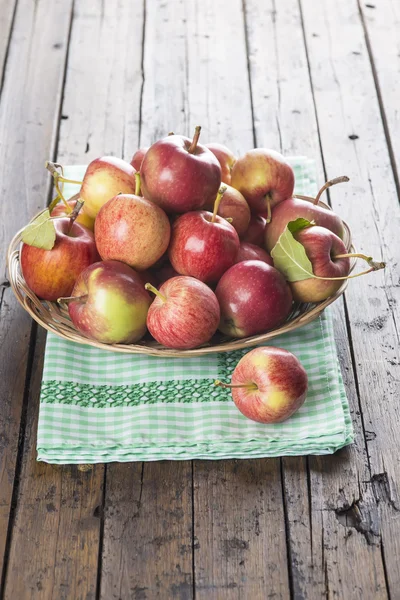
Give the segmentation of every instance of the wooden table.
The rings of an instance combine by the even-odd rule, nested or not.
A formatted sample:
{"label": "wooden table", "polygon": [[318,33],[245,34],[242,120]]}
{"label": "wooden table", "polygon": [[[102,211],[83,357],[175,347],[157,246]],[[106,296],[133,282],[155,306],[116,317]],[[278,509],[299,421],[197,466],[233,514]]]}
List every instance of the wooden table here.
{"label": "wooden table", "polygon": [[[0,185],[1,189],[0,262],[0,549],[1,599],[237,599],[400,598],[400,450],[399,276],[400,238],[399,176],[400,146],[399,88],[400,72],[400,3],[396,0],[279,0],[15,0],[0,0]],[[139,145],[146,145],[170,131],[190,134],[197,123],[203,125],[203,141],[219,140],[239,153],[255,146],[273,147],[288,155],[306,155],[316,160],[320,181],[347,173],[352,182],[330,190],[331,205],[351,224],[356,247],[388,263],[387,270],[352,282],[343,301],[337,302],[334,310],[337,345],[356,432],[355,444],[333,456],[214,462],[208,461],[98,465],[90,472],[35,463],[35,441],[45,335],[16,303],[5,276],[5,252],[12,234],[49,201],[52,190],[43,162],[49,158],[67,164],[81,164],[105,153],[130,158]]]}

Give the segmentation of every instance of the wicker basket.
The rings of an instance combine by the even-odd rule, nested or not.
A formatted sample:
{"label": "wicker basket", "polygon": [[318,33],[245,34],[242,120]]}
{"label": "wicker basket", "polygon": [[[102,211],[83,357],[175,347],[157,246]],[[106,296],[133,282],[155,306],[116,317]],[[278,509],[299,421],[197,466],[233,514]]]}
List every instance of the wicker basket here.
{"label": "wicker basket", "polygon": [[[347,287],[347,281],[344,281],[337,293],[326,300],[316,304],[295,304],[291,313],[285,323],[278,328],[259,335],[238,339],[229,338],[217,332],[208,344],[192,350],[177,350],[165,348],[153,340],[144,338],[136,344],[106,344],[97,342],[88,338],[76,330],[70,319],[66,308],[60,307],[57,303],[39,300],[37,296],[29,289],[24,279],[20,268],[19,253],[22,230],[19,230],[11,241],[8,251],[7,260],[10,284],[19,302],[32,318],[46,329],[68,340],[116,352],[169,357],[187,357],[234,350],[251,347],[270,340],[276,336],[296,329],[309,323],[319,316],[322,311],[341,296]],[[343,240],[348,252],[353,251],[350,229],[344,222],[345,235]],[[320,201],[319,205],[329,209],[328,205]],[[354,267],[354,262],[352,258],[351,271]]]}

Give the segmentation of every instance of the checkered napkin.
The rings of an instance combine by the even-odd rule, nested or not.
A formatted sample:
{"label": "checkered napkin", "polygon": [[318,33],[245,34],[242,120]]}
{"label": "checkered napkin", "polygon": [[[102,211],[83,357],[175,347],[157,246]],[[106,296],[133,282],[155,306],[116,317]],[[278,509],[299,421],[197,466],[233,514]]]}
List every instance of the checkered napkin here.
{"label": "checkered napkin", "polygon": [[[291,455],[324,454],[332,453],[353,441],[353,428],[336,353],[331,316],[328,308],[318,319],[302,328],[273,339],[270,345],[286,348],[300,359],[309,376],[309,389],[306,401],[299,411],[286,422],[274,425],[259,424],[245,418],[232,403],[230,391],[213,386],[214,379],[229,380],[238,361],[247,349],[192,358],[164,358],[114,353],[67,341],[49,333],[47,339],[40,405],[37,444],[38,460],[56,464],[164,460],[246,458]],[[314,163],[302,156],[290,159],[296,175],[296,193],[313,194],[316,188]],[[85,167],[68,167],[65,176],[76,179],[83,177]],[[65,195],[70,196],[77,192],[76,186],[65,185]]]}

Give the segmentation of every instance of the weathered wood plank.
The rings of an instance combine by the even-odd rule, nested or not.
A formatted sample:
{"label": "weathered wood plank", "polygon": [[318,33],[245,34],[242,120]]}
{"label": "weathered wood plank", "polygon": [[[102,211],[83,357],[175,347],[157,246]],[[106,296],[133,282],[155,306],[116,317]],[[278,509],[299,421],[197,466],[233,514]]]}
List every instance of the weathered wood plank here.
{"label": "weathered wood plank", "polygon": [[191,598],[193,589],[192,574],[192,547],[191,496],[192,476],[189,462],[145,463],[143,471],[141,463],[113,465],[107,472],[107,492],[105,510],[104,548],[101,596],[105,600],[125,598]]}
{"label": "weathered wood plank", "polygon": [[10,39],[13,21],[15,13],[16,4],[17,0],[1,0],[0,3],[0,70],[0,90],[1,88],[1,83],[3,79],[3,72],[5,65]]}
{"label": "weathered wood plank", "polygon": [[386,134],[391,154],[391,158],[397,178],[397,187],[399,191],[400,153],[400,117],[398,107],[400,72],[400,38],[398,33],[400,26],[400,4],[395,0],[380,0],[375,3],[369,3],[359,2],[359,6],[365,31],[367,48],[361,46],[358,52],[368,51],[372,60],[375,81],[379,95]]}
{"label": "weathered wood plank", "polygon": [[[46,204],[49,188],[49,179],[43,166],[44,158],[53,155],[57,132],[56,119],[59,108],[71,10],[71,2],[32,2],[23,0],[19,2],[10,44],[0,105],[0,175],[2,200],[0,206],[0,343],[2,349],[0,363],[0,571],[2,571],[17,457],[18,441],[26,378],[27,374],[31,321],[27,314],[20,308],[11,291],[6,285],[5,259],[8,244],[12,235],[37,211]],[[10,23],[12,4],[2,2],[4,23]],[[43,68],[46,63],[45,86]]]}
{"label": "weathered wood plank", "polygon": [[[141,597],[153,598],[174,597],[189,598],[192,594],[192,546],[191,539],[192,517],[192,471],[190,462],[176,463],[160,462],[141,465],[108,465],[107,470],[107,483],[105,503],[105,522],[100,595],[103,599]],[[136,150],[141,132],[141,144],[148,144],[156,138],[165,135],[171,130],[187,134],[187,101],[186,78],[184,69],[185,53],[184,24],[182,20],[185,2],[164,3],[146,1],[146,21],[143,29],[143,4],[124,1],[115,12],[121,20],[116,29],[125,32],[121,36],[123,45],[131,35],[131,49],[124,51],[124,62],[112,67],[120,71],[110,89],[114,91],[122,74],[126,79],[119,93],[123,95],[126,90],[130,100],[120,107],[120,121],[113,127],[120,135],[115,138],[116,146],[109,149],[119,154],[122,142],[128,159]],[[143,63],[144,69],[143,101],[141,105],[142,78],[141,71],[143,31],[145,36]],[[140,113],[144,115],[140,127],[137,120]],[[96,154],[104,151],[96,144]],[[90,95],[86,101],[90,107]],[[132,97],[132,86],[136,93]],[[90,152],[94,151],[91,141]],[[106,10],[112,10],[109,3]],[[132,10],[137,10],[134,18]]]}
{"label": "weathered wood plank", "polygon": [[[394,402],[400,393],[399,335],[395,320],[400,297],[397,268],[397,258],[400,253],[400,243],[397,231],[400,221],[400,210],[370,64],[356,2],[334,1],[329,0],[316,4],[308,0],[302,0],[304,23],[323,152],[329,176],[335,175],[345,168],[352,181],[350,185],[339,190],[332,188],[331,196],[334,208],[351,224],[356,247],[373,255],[379,260],[383,255],[388,264],[386,270],[352,282],[346,295],[364,424],[367,435],[367,449],[372,477],[364,483],[376,499],[380,515],[381,547],[391,594],[396,595],[400,582],[400,567],[395,557],[399,555],[399,497],[400,465],[397,459],[399,427],[399,416]],[[365,519],[373,519],[374,515],[367,509]],[[363,498],[362,490],[355,500]]]}
{"label": "weathered wood plank", "polygon": [[94,599],[96,592],[99,536],[99,517],[102,512],[98,508],[102,500],[102,466],[95,466],[92,471],[82,473],[75,467],[56,467],[36,462],[36,437],[45,333],[41,328],[38,335],[37,350],[32,369],[33,376],[30,387],[23,455],[16,510],[4,595],[5,600],[18,598],[22,600],[36,598],[41,600]]}
{"label": "weathered wood plank", "polygon": [[[283,508],[280,463],[278,459],[249,461],[195,461],[194,466],[194,548],[195,588],[196,598],[263,598],[266,593],[277,598],[286,598],[290,594],[286,558],[285,518]],[[188,53],[188,78],[190,125],[202,124],[203,142],[219,141],[228,145],[233,151],[241,154],[254,146],[253,127],[242,3],[238,0],[230,2],[228,10],[223,10],[214,2],[207,0],[186,2]]]}
{"label": "weathered wood plank", "polygon": [[[367,567],[343,579],[341,595],[354,583],[366,596],[372,588],[378,593],[385,592],[384,576],[379,546],[370,548],[361,534],[353,535],[349,556],[348,530],[338,524],[335,511],[359,496],[359,482],[370,479],[363,437],[361,418],[357,413],[358,403],[348,346],[343,305],[339,303],[335,308],[335,328],[342,371],[344,375],[357,434],[357,445],[332,457],[312,459],[287,458],[283,460],[285,499],[289,530],[289,545],[293,595],[297,598],[308,597],[311,585],[316,598],[326,592],[326,572],[337,581],[341,573],[345,573],[348,564],[353,564],[349,557]],[[315,158],[319,182],[323,181],[324,173],[311,87],[310,83],[299,8],[297,3],[285,0],[277,4],[271,0],[260,13],[256,0],[246,0],[246,10],[248,29],[251,82],[252,87],[256,138],[258,145],[281,149],[284,154],[305,155]],[[369,503],[375,504],[371,494],[362,489]],[[341,174],[340,170],[330,176]]]}

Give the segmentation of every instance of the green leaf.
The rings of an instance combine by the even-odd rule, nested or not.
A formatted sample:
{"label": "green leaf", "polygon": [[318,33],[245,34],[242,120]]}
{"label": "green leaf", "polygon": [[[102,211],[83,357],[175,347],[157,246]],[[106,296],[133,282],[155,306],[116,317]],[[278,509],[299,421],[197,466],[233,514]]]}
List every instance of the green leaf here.
{"label": "green leaf", "polygon": [[[304,246],[293,237],[291,226],[296,231],[312,224],[304,219],[298,219],[288,224],[275,245],[271,252],[275,267],[283,274],[288,281],[293,282],[315,277],[312,269],[312,265],[306,253]],[[307,225],[300,225],[299,221],[307,222]]]}
{"label": "green leaf", "polygon": [[49,210],[46,210],[33,220],[30,224],[26,226],[21,235],[21,238],[24,243],[41,249],[50,250],[54,247],[56,237],[56,233],[53,220],[51,220]]}
{"label": "green leaf", "polygon": [[290,232],[293,234],[300,230],[310,226],[315,225],[315,221],[310,221],[304,218],[300,217],[295,220],[288,223],[287,226]]}

